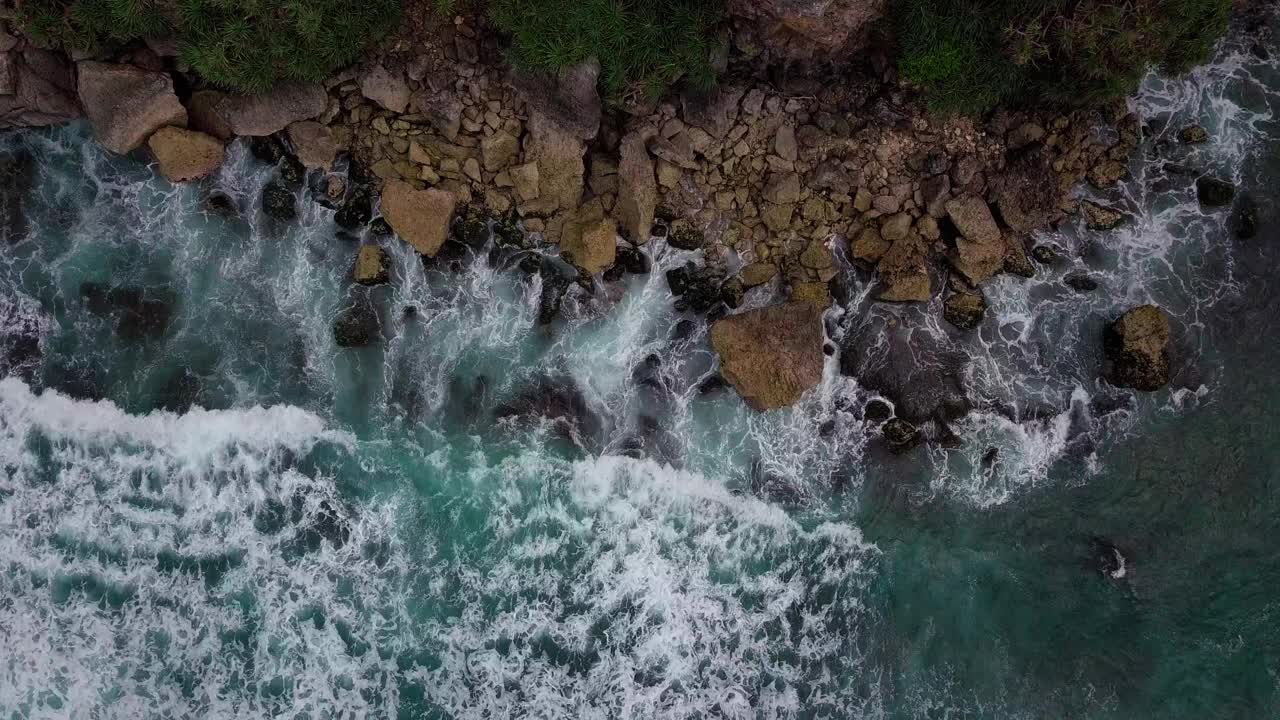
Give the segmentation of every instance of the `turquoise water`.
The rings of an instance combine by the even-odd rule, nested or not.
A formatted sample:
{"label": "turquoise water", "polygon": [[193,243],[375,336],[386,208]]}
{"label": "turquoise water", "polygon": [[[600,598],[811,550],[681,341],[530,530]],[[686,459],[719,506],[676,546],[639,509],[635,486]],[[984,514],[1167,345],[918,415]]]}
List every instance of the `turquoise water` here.
{"label": "turquoise water", "polygon": [[[537,325],[539,285],[497,251],[426,265],[395,239],[341,237],[329,211],[301,197],[299,221],[281,225],[261,215],[256,198],[275,172],[236,144],[222,173],[200,185],[171,186],[139,160],[105,157],[80,126],[3,137],[10,183],[2,200],[8,218],[0,262],[6,379],[0,381],[0,710],[4,718],[495,718],[1255,718],[1280,716],[1280,640],[1273,599],[1280,580],[1275,340],[1280,329],[1275,177],[1280,173],[1280,76],[1241,42],[1185,81],[1150,79],[1133,104],[1152,130],[1121,194],[1138,219],[1105,237],[1072,226],[1042,238],[1069,258],[1029,283],[1000,278],[990,287],[991,317],[976,337],[940,326],[938,308],[870,306],[867,278],[847,272],[850,300],[826,319],[834,344],[900,363],[895,333],[968,359],[957,376],[973,410],[950,425],[961,441],[891,457],[860,409],[872,393],[830,357],[823,385],[792,410],[754,415],[731,393],[699,390],[716,368],[702,324],[675,312],[660,271],[570,295],[556,324]],[[1127,305],[1156,300],[1176,317],[1175,387],[1133,399],[1096,380],[1101,325]],[[1258,201],[1263,224],[1257,239],[1234,239],[1226,214],[1200,211],[1190,177],[1157,184],[1165,160],[1231,176]],[[382,340],[362,350],[334,346],[334,316],[366,299],[379,309]],[[382,242],[391,255],[392,283],[369,292],[348,282],[358,242]],[[1208,126],[1215,142],[1195,149],[1160,142],[1192,119]],[[1061,291],[1061,276],[1085,267],[1104,282],[1091,296]],[[659,271],[691,256],[652,243]],[[215,190],[234,200],[233,214],[207,208]],[[749,304],[773,301],[766,287]]]}

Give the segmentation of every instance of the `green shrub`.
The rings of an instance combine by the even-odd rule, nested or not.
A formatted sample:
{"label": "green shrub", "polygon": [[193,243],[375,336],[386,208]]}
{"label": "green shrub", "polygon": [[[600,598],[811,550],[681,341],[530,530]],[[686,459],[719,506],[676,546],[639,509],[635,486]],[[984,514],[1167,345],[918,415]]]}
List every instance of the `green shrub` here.
{"label": "green shrub", "polygon": [[594,56],[601,63],[601,83],[606,97],[615,102],[641,95],[657,96],[679,80],[708,88],[716,79],[711,60],[717,48],[716,31],[721,14],[716,0],[487,0],[487,10],[496,27],[511,36],[511,61],[522,67],[557,71]]}
{"label": "green shrub", "polygon": [[949,112],[981,112],[1002,103],[1029,104],[1090,105],[1129,94],[1152,66],[1177,74],[1206,59],[1228,24],[1231,0],[899,0],[893,12],[899,47],[899,68],[905,78],[924,88],[934,109]]}
{"label": "green shrub", "polygon": [[183,59],[206,80],[232,89],[250,92],[266,89],[279,79],[320,80],[337,68],[358,58],[371,40],[392,29],[398,15],[400,0],[19,0],[18,21],[31,35],[47,44],[72,49],[93,49],[143,38],[177,38]]}

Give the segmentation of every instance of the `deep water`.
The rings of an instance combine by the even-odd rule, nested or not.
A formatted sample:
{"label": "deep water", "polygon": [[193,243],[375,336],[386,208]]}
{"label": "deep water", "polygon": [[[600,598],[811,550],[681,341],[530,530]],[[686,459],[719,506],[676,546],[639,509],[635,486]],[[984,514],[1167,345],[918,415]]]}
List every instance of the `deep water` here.
{"label": "deep water", "polygon": [[[218,177],[173,187],[141,160],[104,155],[83,125],[0,137],[0,560],[0,718],[1278,718],[1280,710],[1280,387],[1274,381],[1280,325],[1280,69],[1248,35],[1238,32],[1213,64],[1175,81],[1152,76],[1131,103],[1148,130],[1129,182],[1106,198],[1136,217],[1109,234],[1072,224],[1035,238],[1061,257],[1032,281],[1001,276],[987,290],[992,309],[976,335],[945,326],[939,308],[870,304],[870,278],[846,268],[844,304],[826,317],[834,354],[822,386],[793,409],[758,415],[707,380],[716,372],[703,321],[675,312],[661,271],[696,256],[650,242],[657,269],[572,295],[551,327],[537,324],[540,280],[519,270],[519,256],[488,248],[425,264],[397,239],[344,235],[303,188],[294,223],[265,218],[257,199],[276,172],[237,143]],[[1157,302],[1175,318],[1172,388],[1138,396],[1098,380],[1104,323],[1141,302]],[[968,413],[926,428],[934,440],[894,457],[862,409],[890,377],[926,407],[954,389]],[[380,341],[362,350],[335,346],[333,319],[355,305],[377,309]],[[390,254],[392,283],[368,291],[349,282],[359,242],[381,242]],[[1201,209],[1193,185],[1201,172],[1238,183],[1236,208]],[[1259,234],[1236,236],[1245,196],[1258,206]],[[1185,147],[1176,134],[1192,121],[1209,129],[1210,143]],[[1092,294],[1069,290],[1062,278],[1085,271],[1101,283]],[[750,295],[753,307],[774,301],[774,287]]]}

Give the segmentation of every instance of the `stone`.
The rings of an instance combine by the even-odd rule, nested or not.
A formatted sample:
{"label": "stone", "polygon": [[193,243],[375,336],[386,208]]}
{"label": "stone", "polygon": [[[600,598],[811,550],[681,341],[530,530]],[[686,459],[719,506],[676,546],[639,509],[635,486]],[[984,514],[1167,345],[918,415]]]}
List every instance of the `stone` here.
{"label": "stone", "polygon": [[664,160],[659,160],[655,167],[658,184],[667,189],[674,189],[678,187],[682,178],[683,172],[680,168]]}
{"label": "stone", "polygon": [[585,273],[592,276],[600,273],[612,266],[616,260],[617,246],[617,228],[612,220],[601,220],[587,227],[580,233],[571,235],[567,233],[561,242],[560,249],[562,257]]}
{"label": "stone", "polygon": [[577,64],[565,69],[554,77],[540,73],[518,73],[515,77],[515,83],[530,109],[530,116],[541,116],[560,126],[561,131],[577,140],[584,141],[593,139],[599,130],[602,114],[602,102],[597,90],[600,65],[596,58],[589,58]]}
{"label": "stone", "polygon": [[402,74],[389,72],[382,64],[375,64],[361,76],[359,82],[361,93],[364,97],[397,114],[403,114],[408,108],[411,91]]}
{"label": "stone", "polygon": [[1200,144],[1208,141],[1209,135],[1206,129],[1199,125],[1192,125],[1184,127],[1180,130],[1179,135],[1180,140],[1185,144]]}
{"label": "stone", "polygon": [[788,161],[795,162],[798,158],[798,149],[794,127],[787,125],[782,125],[778,129],[775,135],[774,142],[774,149],[778,156]]}
{"label": "stone", "polygon": [[755,262],[742,268],[739,275],[743,286],[748,289],[756,287],[767,283],[777,276],[778,271],[777,266],[771,263],[761,262]]}
{"label": "stone", "polygon": [[884,215],[896,213],[901,209],[901,200],[893,195],[877,195],[873,200],[872,205],[876,211]]}
{"label": "stone", "polygon": [[1037,245],[1032,249],[1031,256],[1038,262],[1042,264],[1048,265],[1053,263],[1057,260],[1058,256],[1057,252],[1051,247],[1044,245]]}
{"label": "stone", "polygon": [[853,202],[854,209],[859,212],[868,212],[872,207],[874,198],[868,190],[864,188],[859,188],[856,192]]}
{"label": "stone", "polygon": [[771,174],[762,195],[765,200],[776,205],[794,204],[800,199],[801,191],[799,176],[793,172],[788,173],[775,173]]}
{"label": "stone", "polygon": [[1067,286],[1076,291],[1081,293],[1092,292],[1098,288],[1098,282],[1086,274],[1082,273],[1071,273],[1064,278],[1064,282]]}
{"label": "stone", "polygon": [[1233,215],[1231,225],[1237,238],[1243,240],[1252,239],[1257,235],[1259,222],[1258,207],[1257,202],[1249,195],[1245,194],[1240,197]]}
{"label": "stone", "polygon": [[8,66],[8,92],[0,95],[0,129],[54,125],[81,118],[82,111],[76,88],[75,75],[71,64],[63,53],[29,47],[21,52],[11,49],[3,54]]}
{"label": "stone", "polygon": [[422,115],[440,135],[451,142],[456,140],[460,132],[464,104],[451,92],[431,93],[420,91],[411,95],[410,104],[411,110]]}
{"label": "stone", "polygon": [[623,237],[639,245],[648,241],[654,224],[658,195],[654,163],[647,150],[646,132],[652,132],[651,128],[646,131],[635,131],[625,135],[620,144],[618,204],[615,213],[620,223],[620,230]]}
{"label": "stone", "polygon": [[882,431],[890,451],[896,454],[901,454],[910,450],[918,444],[921,438],[919,431],[913,424],[902,418],[894,417],[885,423]]}
{"label": "stone", "polygon": [[721,85],[709,92],[703,92],[691,90],[685,92],[681,100],[684,120],[686,124],[700,128],[716,139],[723,140],[728,134],[738,116],[739,104],[744,92],[741,88]]}
{"label": "stone", "polygon": [[1213,208],[1226,206],[1230,204],[1235,194],[1235,188],[1233,184],[1222,179],[1210,176],[1203,176],[1196,179],[1197,195],[1200,203],[1205,207]]}
{"label": "stone", "polygon": [[912,216],[908,213],[898,213],[887,217],[881,221],[880,232],[881,237],[890,244],[908,236],[912,226]]}
{"label": "stone", "polygon": [[1024,148],[1043,139],[1046,133],[1043,127],[1033,122],[1027,122],[1008,132],[1006,139],[1006,144],[1009,150],[1014,151]]}
{"label": "stone", "polygon": [[921,182],[921,196],[928,215],[934,218],[941,218],[946,216],[945,203],[950,197],[951,184],[950,177],[945,173],[927,178]]}
{"label": "stone", "polygon": [[317,122],[308,120],[293,123],[288,126],[287,133],[295,156],[307,169],[317,169],[326,171],[332,168],[340,149],[339,145],[331,129]]}
{"label": "stone", "polygon": [[785,58],[820,62],[846,60],[865,45],[873,26],[884,14],[888,4],[887,0],[729,0],[727,7],[729,14],[751,29],[770,51]]}
{"label": "stone", "polygon": [[960,235],[956,240],[956,251],[951,263],[973,283],[978,284],[991,277],[1002,269],[1006,249],[1001,232],[994,219],[986,202],[975,196],[967,196],[946,202],[947,213]]}
{"label": "stone", "polygon": [[877,299],[888,302],[927,302],[932,296],[932,288],[926,259],[927,249],[919,238],[913,235],[893,243],[877,263],[877,270],[882,286]]}
{"label": "stone", "polygon": [[526,160],[537,162],[539,175],[539,198],[545,200],[554,209],[569,210],[577,209],[581,201],[585,184],[585,168],[584,157],[587,146],[574,133],[546,115],[535,113],[528,120],[529,137],[526,148]]}
{"label": "stone", "polygon": [[862,229],[857,235],[851,244],[850,252],[854,259],[873,265],[879,262],[893,244],[882,237],[879,229],[873,226],[869,226]]}
{"label": "stone", "polygon": [[801,265],[806,268],[813,270],[823,270],[831,267],[834,263],[831,251],[822,240],[813,240],[801,254],[799,258]]}
{"label": "stone", "polygon": [[539,198],[539,173],[537,161],[524,164],[510,168],[509,173],[511,180],[517,194],[521,201],[532,201]]}
{"label": "stone", "polygon": [[291,123],[315,118],[325,112],[329,99],[323,87],[318,83],[279,82],[269,92],[253,95],[227,95],[216,105],[216,110],[235,136],[262,136],[271,135],[285,129]]}
{"label": "stone", "polygon": [[657,157],[685,170],[697,170],[700,166],[694,158],[692,148],[685,133],[681,133],[671,138],[665,138],[658,134],[653,134],[648,138],[647,147],[650,153]]}
{"label": "stone", "polygon": [[272,181],[264,187],[261,198],[263,212],[270,217],[283,221],[291,221],[297,218],[297,199],[293,191],[278,181]]}
{"label": "stone", "polygon": [[448,236],[457,200],[453,193],[438,189],[418,190],[408,183],[400,180],[391,180],[386,183],[383,189],[381,204],[383,217],[395,232],[420,254],[426,257],[434,257],[444,244]]}
{"label": "stone", "polygon": [[505,131],[498,131],[482,140],[480,145],[482,158],[485,171],[492,173],[497,172],[511,164],[519,156],[520,148],[518,139]]}
{"label": "stone", "polygon": [[1087,178],[1092,185],[1099,189],[1107,189],[1116,186],[1128,173],[1127,167],[1121,162],[1114,160],[1104,160],[1090,167],[1087,174]]}
{"label": "stone", "polygon": [[986,306],[985,299],[981,294],[961,293],[953,293],[944,301],[943,310],[943,316],[945,320],[961,330],[973,330],[980,324],[985,314]]}
{"label": "stone", "polygon": [[381,322],[371,299],[364,293],[354,298],[352,304],[339,312],[334,321],[333,330],[335,344],[343,348],[365,347],[377,341],[381,333]]}
{"label": "stone", "polygon": [[188,127],[193,130],[203,132],[226,142],[234,138],[234,133],[228,123],[217,111],[217,107],[226,96],[223,92],[212,90],[199,90],[191,94],[186,103],[188,118]]}
{"label": "stone", "polygon": [[172,80],[167,74],[142,69],[134,66],[82,60],[77,67],[79,97],[100,144],[111,152],[125,154],[139,148],[158,128],[171,125],[185,127],[187,123],[187,113],[174,92]]}
{"label": "stone", "polygon": [[686,219],[681,218],[672,222],[667,240],[670,246],[677,249],[690,251],[702,249],[706,235],[692,223]]}
{"label": "stone", "polygon": [[258,161],[266,165],[275,166],[286,156],[286,149],[280,140],[276,136],[251,137],[248,143],[251,155]]}
{"label": "stone", "polygon": [[1013,155],[1002,173],[992,181],[992,197],[1006,225],[1017,234],[1028,234],[1049,224],[1060,217],[1061,208],[1058,178],[1052,167],[1048,154],[1043,147],[1036,147]]}
{"label": "stone", "polygon": [[151,135],[148,144],[158,161],[162,174],[173,183],[184,182],[204,177],[216,171],[224,162],[225,150],[222,140],[200,132],[171,126],[161,128]]}
{"label": "stone", "polygon": [[1168,384],[1170,377],[1169,345],[1170,341],[1170,322],[1164,311],[1153,305],[1143,305],[1126,312],[1106,329],[1104,336],[1104,348],[1109,366],[1106,373],[1107,379],[1115,385],[1143,391],[1154,391]]}
{"label": "stone", "polygon": [[793,204],[777,204],[766,202],[760,207],[760,218],[768,229],[774,232],[782,232],[791,228],[791,220],[793,216],[795,207]]}
{"label": "stone", "polygon": [[386,266],[384,251],[378,245],[363,245],[359,248],[352,277],[356,283],[363,285],[376,285],[388,282],[388,272]]}
{"label": "stone", "polygon": [[1003,264],[1003,270],[1007,273],[1026,278],[1035,277],[1035,269],[1027,253],[1024,242],[1019,238],[1007,237],[1006,242],[1006,249]]}
{"label": "stone", "polygon": [[1126,214],[1109,206],[1086,200],[1080,204],[1086,220],[1086,224],[1090,229],[1098,231],[1106,231],[1114,229],[1125,223],[1128,218]]}
{"label": "stone", "polygon": [[766,411],[792,405],[821,381],[824,366],[822,309],[809,302],[794,301],[720,319],[713,324],[710,333],[712,346],[719,356],[722,375],[755,411]]}
{"label": "stone", "polygon": [[820,309],[825,310],[831,306],[831,300],[830,290],[827,282],[815,282],[805,281],[792,284],[789,299],[793,301],[801,301],[812,304]]}

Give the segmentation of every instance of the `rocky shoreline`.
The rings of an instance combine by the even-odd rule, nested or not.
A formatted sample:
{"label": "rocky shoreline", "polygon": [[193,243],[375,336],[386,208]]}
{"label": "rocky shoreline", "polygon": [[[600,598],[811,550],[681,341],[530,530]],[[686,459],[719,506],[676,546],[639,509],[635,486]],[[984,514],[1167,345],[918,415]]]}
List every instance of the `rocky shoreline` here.
{"label": "rocky shoreline", "polygon": [[[732,66],[712,93],[687,92],[648,106],[607,107],[596,92],[598,66],[589,61],[553,79],[526,75],[506,66],[493,36],[460,15],[445,33],[414,43],[397,41],[321,84],[286,84],[256,98],[228,95],[181,71],[171,48],[156,43],[107,58],[70,58],[35,47],[16,35],[0,32],[0,128],[39,126],[87,117],[104,148],[121,155],[147,148],[170,181],[191,182],[216,172],[232,139],[250,137],[256,156],[278,165],[280,178],[263,191],[263,212],[289,221],[304,194],[334,209],[339,227],[364,237],[352,258],[354,283],[372,285],[388,281],[383,245],[395,235],[428,260],[449,252],[450,243],[482,247],[490,239],[521,255],[520,268],[543,276],[541,322],[552,322],[566,292],[589,293],[626,273],[648,273],[651,239],[701,254],[666,277],[678,307],[716,322],[711,336],[728,380],[759,411],[790,405],[821,380],[824,311],[847,272],[875,278],[877,301],[920,304],[941,296],[942,319],[962,331],[973,331],[986,313],[982,284],[1001,272],[1029,277],[1056,256],[1052,248],[1031,245],[1031,234],[1080,213],[1090,228],[1107,230],[1126,222],[1124,209],[1075,198],[1080,182],[1104,191],[1119,184],[1144,131],[1122,103],[1095,112],[1045,113],[998,111],[985,119],[932,116],[875,53],[863,67],[831,76],[780,73],[759,65]],[[1146,390],[1168,381],[1168,320],[1155,308],[1116,324],[1107,339],[1115,383]],[[363,323],[377,316],[361,305],[335,322],[337,343],[357,347],[377,338]],[[1205,205],[1230,203],[1230,189],[1212,177],[1199,179]],[[1083,275],[1065,280],[1077,292],[1093,292],[1098,283]],[[1204,142],[1203,129],[1186,128],[1181,141]]]}

